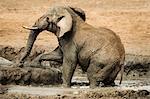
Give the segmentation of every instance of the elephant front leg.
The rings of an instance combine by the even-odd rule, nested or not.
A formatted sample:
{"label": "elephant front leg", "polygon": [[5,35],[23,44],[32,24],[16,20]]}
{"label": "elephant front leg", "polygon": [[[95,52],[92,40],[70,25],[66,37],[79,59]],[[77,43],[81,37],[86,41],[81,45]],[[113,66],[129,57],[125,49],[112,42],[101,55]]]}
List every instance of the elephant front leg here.
{"label": "elephant front leg", "polygon": [[71,81],[75,70],[77,65],[76,61],[73,61],[69,59],[64,59],[63,64],[63,86],[66,87],[71,87]]}
{"label": "elephant front leg", "polygon": [[68,62],[67,60],[64,64],[63,62],[63,86],[66,87],[71,87],[71,82],[74,72],[76,68],[76,63],[71,62],[73,63],[68,63]]}

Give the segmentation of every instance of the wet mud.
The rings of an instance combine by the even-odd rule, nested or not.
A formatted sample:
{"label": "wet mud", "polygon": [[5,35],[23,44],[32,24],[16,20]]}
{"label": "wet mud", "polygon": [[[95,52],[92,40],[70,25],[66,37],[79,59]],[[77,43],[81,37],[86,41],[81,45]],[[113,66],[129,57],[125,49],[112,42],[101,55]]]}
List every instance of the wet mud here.
{"label": "wet mud", "polygon": [[[13,46],[8,46],[0,45],[0,57],[2,57],[13,62],[15,62],[19,60],[22,55],[25,51],[25,47],[17,48],[11,47]],[[34,46],[32,50],[30,55],[26,61],[30,61],[29,62],[31,61],[36,57],[41,54],[45,52],[45,50],[36,46]]]}
{"label": "wet mud", "polygon": [[[117,0],[117,2],[113,2],[116,0],[89,0],[88,3],[83,0],[0,0],[0,13],[1,11],[0,20],[0,57],[1,57],[7,60],[0,59],[0,95],[0,99],[150,99],[150,94],[149,96],[150,88],[150,36],[150,0]],[[119,86],[111,87],[102,87],[94,89],[89,89],[89,83],[85,74],[82,72],[80,67],[77,68],[72,83],[72,88],[64,88],[60,85],[54,85],[47,82],[55,78],[51,78],[47,77],[53,74],[57,76],[58,72],[52,72],[51,68],[59,68],[61,65],[54,62],[44,62],[43,64],[47,68],[35,68],[31,69],[23,68],[18,69],[16,68],[10,69],[11,65],[9,65],[18,61],[25,50],[26,43],[29,31],[22,28],[22,26],[30,26],[51,6],[55,5],[60,4],[64,5],[68,4],[69,6],[78,7],[84,10],[87,18],[87,22],[97,28],[101,27],[105,27],[110,29],[116,32],[120,37],[125,47],[126,53],[125,66],[125,70],[123,78],[123,81],[121,85],[118,84],[120,76],[117,77],[116,84]],[[29,62],[42,53],[55,49],[58,45],[57,38],[51,33],[44,31],[37,39],[35,43],[32,51],[30,57],[25,61]],[[35,72],[33,74],[33,78],[31,78],[31,72]]]}
{"label": "wet mud", "polygon": [[[5,99],[26,99],[149,99],[150,97],[150,90],[148,90],[145,88],[140,88],[142,85],[142,83],[137,81],[131,83],[131,81],[127,81],[123,81],[123,83],[121,86],[111,87],[101,87],[93,89],[88,88],[90,87],[76,85],[71,88],[64,88],[61,86],[55,87],[57,86],[44,86],[40,87],[26,86],[15,86],[13,85],[5,87],[7,86],[5,86],[2,88],[0,88],[6,91],[0,94],[0,98]],[[134,87],[133,83],[135,83],[139,86]],[[149,87],[150,87],[150,84],[146,86]],[[128,87],[127,86],[127,82],[128,82]],[[126,89],[129,88],[131,89]],[[7,87],[7,91],[6,89]]]}
{"label": "wet mud", "polygon": [[[150,76],[149,71],[149,66],[150,62],[149,60],[149,56],[141,56],[129,54],[126,54],[124,77],[124,79],[122,85],[119,85],[119,80],[116,80],[116,86],[114,87],[99,87],[95,89],[90,89],[89,86],[89,81],[87,80],[86,73],[82,73],[80,66],[77,67],[74,77],[72,81],[72,88],[63,88],[62,83],[62,75],[61,68],[60,70],[61,65],[54,62],[43,62],[44,68],[30,67],[18,68],[20,67],[12,67],[12,65],[1,65],[0,68],[0,98],[3,99],[36,99],[100,99],[98,98],[105,99],[113,99],[126,99],[130,98],[149,99],[150,97],[150,80],[148,77]],[[0,61],[1,62],[5,63],[9,62],[16,63],[17,61],[21,56],[25,49],[24,47],[20,48],[14,48],[10,46],[0,46],[0,54],[1,60],[7,59],[5,61]],[[27,60],[27,62],[31,62],[34,58],[41,54],[45,52],[46,51],[35,46],[30,56]]]}
{"label": "wet mud", "polygon": [[0,83],[3,85],[9,84],[22,85],[50,85],[48,84],[54,85],[61,84],[62,82],[62,75],[61,71],[55,68],[48,69],[34,68],[28,67],[24,68],[14,67],[0,67]]}
{"label": "wet mud", "polygon": [[107,92],[107,94],[100,91],[94,91],[84,92],[80,92],[80,94],[69,95],[65,94],[67,95],[61,95],[57,94],[59,95],[49,96],[35,96],[24,94],[16,94],[18,93],[12,94],[5,94],[0,96],[0,98],[5,99],[17,99],[15,98],[20,99],[149,99],[150,97],[148,96],[149,94],[149,92],[145,90],[134,91],[132,90],[129,90],[125,91],[113,91]]}

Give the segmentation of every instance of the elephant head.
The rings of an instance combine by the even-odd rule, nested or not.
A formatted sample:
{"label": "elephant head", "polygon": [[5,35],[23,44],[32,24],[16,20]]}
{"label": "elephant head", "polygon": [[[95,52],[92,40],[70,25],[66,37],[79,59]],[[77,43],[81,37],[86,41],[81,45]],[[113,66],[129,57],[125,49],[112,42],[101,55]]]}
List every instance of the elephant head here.
{"label": "elephant head", "polygon": [[54,7],[50,8],[48,12],[38,19],[35,23],[31,28],[27,27],[23,27],[26,29],[30,30],[30,32],[27,43],[26,50],[25,54],[23,56],[20,61],[20,62],[24,62],[24,61],[30,53],[33,45],[39,33],[45,30],[49,31],[53,33],[58,37],[56,38],[61,38],[63,35],[69,31],[71,31],[72,27],[73,27],[73,23],[76,17],[78,17],[82,20],[85,21],[86,18],[85,15],[84,11],[79,8],[68,7],[58,6],[56,7]]}

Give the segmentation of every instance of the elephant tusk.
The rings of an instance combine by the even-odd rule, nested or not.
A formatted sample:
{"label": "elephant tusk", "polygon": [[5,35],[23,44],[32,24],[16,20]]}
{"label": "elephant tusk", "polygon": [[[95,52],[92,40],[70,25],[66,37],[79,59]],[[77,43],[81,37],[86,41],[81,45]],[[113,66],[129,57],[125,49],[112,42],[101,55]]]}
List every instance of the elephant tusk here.
{"label": "elephant tusk", "polygon": [[30,27],[32,28],[25,26],[21,26],[25,29],[30,30],[36,30],[40,28],[37,27]]}

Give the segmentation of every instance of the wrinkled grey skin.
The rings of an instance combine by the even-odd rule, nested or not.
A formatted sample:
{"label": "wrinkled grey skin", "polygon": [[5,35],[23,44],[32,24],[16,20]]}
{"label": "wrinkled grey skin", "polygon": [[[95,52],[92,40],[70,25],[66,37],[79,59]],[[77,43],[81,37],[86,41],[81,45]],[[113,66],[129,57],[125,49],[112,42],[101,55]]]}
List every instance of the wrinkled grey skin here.
{"label": "wrinkled grey skin", "polygon": [[23,57],[21,58],[19,63],[18,66],[22,66],[25,60],[30,53],[35,40],[39,33],[45,30],[52,32],[56,35],[58,39],[59,45],[54,51],[46,55],[42,55],[35,59],[33,63],[41,64],[39,63],[44,60],[49,60],[62,62],[63,70],[63,84],[66,88],[71,86],[71,80],[77,65],[78,63],[84,71],[87,71],[87,76],[89,80],[91,88],[95,88],[97,85],[98,87],[101,82],[105,85],[110,85],[114,84],[114,81],[118,73],[121,69],[124,61],[124,55],[125,53],[124,48],[119,37],[112,31],[108,29],[102,28],[97,29],[93,27],[85,22],[85,15],[83,11],[81,9],[61,6],[56,6],[58,7],[52,7],[47,13],[37,20],[33,26],[34,27],[28,28],[31,30],[29,35],[25,53]]}

